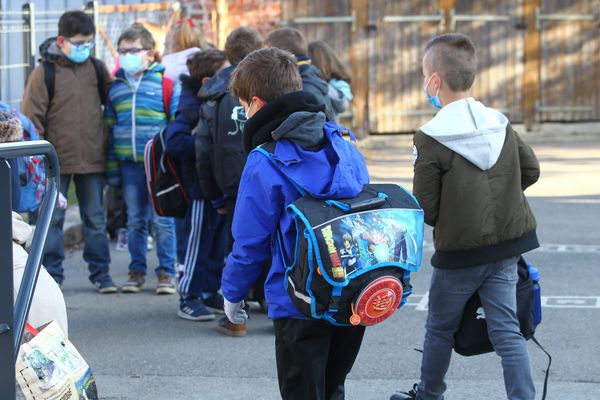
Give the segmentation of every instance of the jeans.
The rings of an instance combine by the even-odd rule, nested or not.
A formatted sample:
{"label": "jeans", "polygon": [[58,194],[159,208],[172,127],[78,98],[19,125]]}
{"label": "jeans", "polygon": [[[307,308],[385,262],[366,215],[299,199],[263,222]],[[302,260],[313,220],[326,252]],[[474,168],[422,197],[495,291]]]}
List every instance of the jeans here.
{"label": "jeans", "polygon": [[489,336],[496,352],[501,357],[506,391],[509,400],[534,400],[535,394],[526,342],[520,332],[516,311],[517,256],[491,263],[462,269],[445,270],[434,268],[430,284],[428,313],[421,371],[421,380],[418,387],[417,400],[441,400],[446,388],[444,378],[448,368],[454,344],[454,335],[459,327],[465,304],[474,293],[478,292],[485,313]]}
{"label": "jeans", "polygon": [[147,267],[146,261],[148,232],[148,226],[151,221],[156,235],[156,248],[159,265],[156,269],[157,275],[161,269],[169,276],[175,276],[176,246],[174,218],[160,217],[153,211],[146,181],[146,175],[143,163],[126,162],[120,164],[123,186],[123,196],[127,209],[128,231],[128,246],[131,259],[129,270],[140,272],[145,275]]}
{"label": "jeans", "polygon": [[[110,255],[106,230],[106,221],[103,204],[104,174],[86,174],[60,175],[60,191],[66,198],[71,177],[74,180],[83,229],[84,239],[83,259],[88,265],[90,282],[100,282],[109,276]],[[64,279],[64,272],[62,264],[65,257],[63,243],[63,228],[66,210],[56,209],[52,221],[47,237],[45,253],[43,259],[43,263],[47,270],[57,283],[62,283]]]}

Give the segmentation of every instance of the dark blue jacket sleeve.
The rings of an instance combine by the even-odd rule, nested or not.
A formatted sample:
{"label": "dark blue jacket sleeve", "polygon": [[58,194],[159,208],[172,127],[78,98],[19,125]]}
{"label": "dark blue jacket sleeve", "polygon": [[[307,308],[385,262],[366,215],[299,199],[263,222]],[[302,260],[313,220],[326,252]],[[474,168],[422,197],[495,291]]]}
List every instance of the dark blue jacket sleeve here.
{"label": "dark blue jacket sleeve", "polygon": [[188,157],[193,159],[195,155],[194,145],[195,139],[191,132],[196,126],[198,122],[199,109],[202,102],[187,86],[183,85],[181,95],[177,112],[174,120],[170,122],[167,128],[166,141],[166,150],[168,154],[174,157]]}

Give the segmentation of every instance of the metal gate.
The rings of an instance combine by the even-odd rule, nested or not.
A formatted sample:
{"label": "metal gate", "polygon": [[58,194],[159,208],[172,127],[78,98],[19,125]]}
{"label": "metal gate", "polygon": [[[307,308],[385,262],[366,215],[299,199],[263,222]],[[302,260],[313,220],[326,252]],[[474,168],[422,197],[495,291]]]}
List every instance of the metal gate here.
{"label": "metal gate", "polygon": [[575,121],[600,119],[600,23],[597,18],[600,14],[600,3],[596,0],[543,0],[536,14],[536,27],[541,32],[541,69],[540,98],[536,105],[537,121]]}

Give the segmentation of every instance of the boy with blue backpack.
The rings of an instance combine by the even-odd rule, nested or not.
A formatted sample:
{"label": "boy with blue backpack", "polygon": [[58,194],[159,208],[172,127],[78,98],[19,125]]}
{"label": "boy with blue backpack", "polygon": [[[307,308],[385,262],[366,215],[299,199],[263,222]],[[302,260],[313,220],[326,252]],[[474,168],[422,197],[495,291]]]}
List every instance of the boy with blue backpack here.
{"label": "boy with blue backpack", "polygon": [[134,24],[122,33],[118,41],[120,68],[110,89],[105,110],[105,118],[110,129],[107,168],[108,184],[112,186],[123,185],[123,196],[127,208],[128,230],[128,247],[131,259],[128,280],[120,289],[126,293],[137,293],[145,287],[148,224],[152,222],[156,236],[156,247],[159,264],[155,271],[158,279],[156,294],[172,294],[176,292],[174,283],[176,252],[175,231],[173,218],[158,216],[153,210],[148,191],[146,174],[144,164],[144,150],[148,141],[167,126],[171,112],[177,110],[180,90],[180,86],[164,76],[164,67],[154,61],[155,42],[150,32],[140,24]]}
{"label": "boy with blue backpack", "polygon": [[505,115],[473,99],[470,95],[476,72],[476,51],[470,38],[461,34],[446,34],[432,38],[425,48],[423,60],[424,91],[428,102],[440,111],[414,135],[414,193],[425,213],[425,222],[434,227],[434,254],[431,260],[433,268],[429,292],[429,301],[420,380],[409,392],[392,395],[391,400],[442,400],[446,389],[444,379],[449,366],[455,340],[467,301],[477,292],[484,310],[490,339],[497,354],[501,357],[507,397],[512,400],[534,400],[535,392],[526,342],[521,334],[516,312],[517,261],[520,255],[539,246],[536,234],[536,222],[523,191],[536,182],[539,176],[539,164],[531,147],[524,143],[514,131]]}
{"label": "boy with blue backpack", "polygon": [[[233,94],[239,98],[248,118],[244,130],[244,149],[248,157],[241,178],[232,229],[234,242],[223,273],[222,284],[226,315],[233,324],[244,324],[247,318],[244,308],[244,299],[262,271],[264,262],[270,260],[272,264],[266,279],[265,290],[269,318],[273,319],[275,327],[277,368],[280,392],[283,399],[340,399],[344,397],[344,381],[351,369],[360,348],[365,326],[338,326],[305,317],[292,302],[285,288],[286,274],[283,259],[291,260],[296,236],[295,224],[285,210],[285,206],[302,196],[287,175],[314,196],[324,198],[352,198],[362,191],[369,179],[365,162],[360,153],[337,132],[325,129],[325,106],[319,103],[315,96],[302,90],[302,81],[293,55],[276,47],[253,51],[239,63],[232,77],[231,86]],[[271,142],[275,142],[272,156],[277,165],[265,155],[253,150]]]}

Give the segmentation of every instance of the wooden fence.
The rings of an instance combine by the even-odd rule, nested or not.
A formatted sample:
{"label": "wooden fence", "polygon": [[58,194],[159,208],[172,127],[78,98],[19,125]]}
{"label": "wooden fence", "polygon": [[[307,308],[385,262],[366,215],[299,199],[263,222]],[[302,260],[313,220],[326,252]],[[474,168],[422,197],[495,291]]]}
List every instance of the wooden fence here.
{"label": "wooden fence", "polygon": [[319,38],[328,42],[352,68],[354,79],[352,86],[356,96],[354,105],[355,127],[359,132],[388,133],[413,131],[434,114],[424,99],[421,66],[422,49],[432,36],[445,32],[461,32],[471,36],[478,50],[478,75],[473,88],[474,97],[504,112],[515,122],[571,121],[600,120],[600,2],[596,0],[425,0],[333,0],[318,2],[310,0],[283,0],[283,23],[300,29],[310,40]]}

